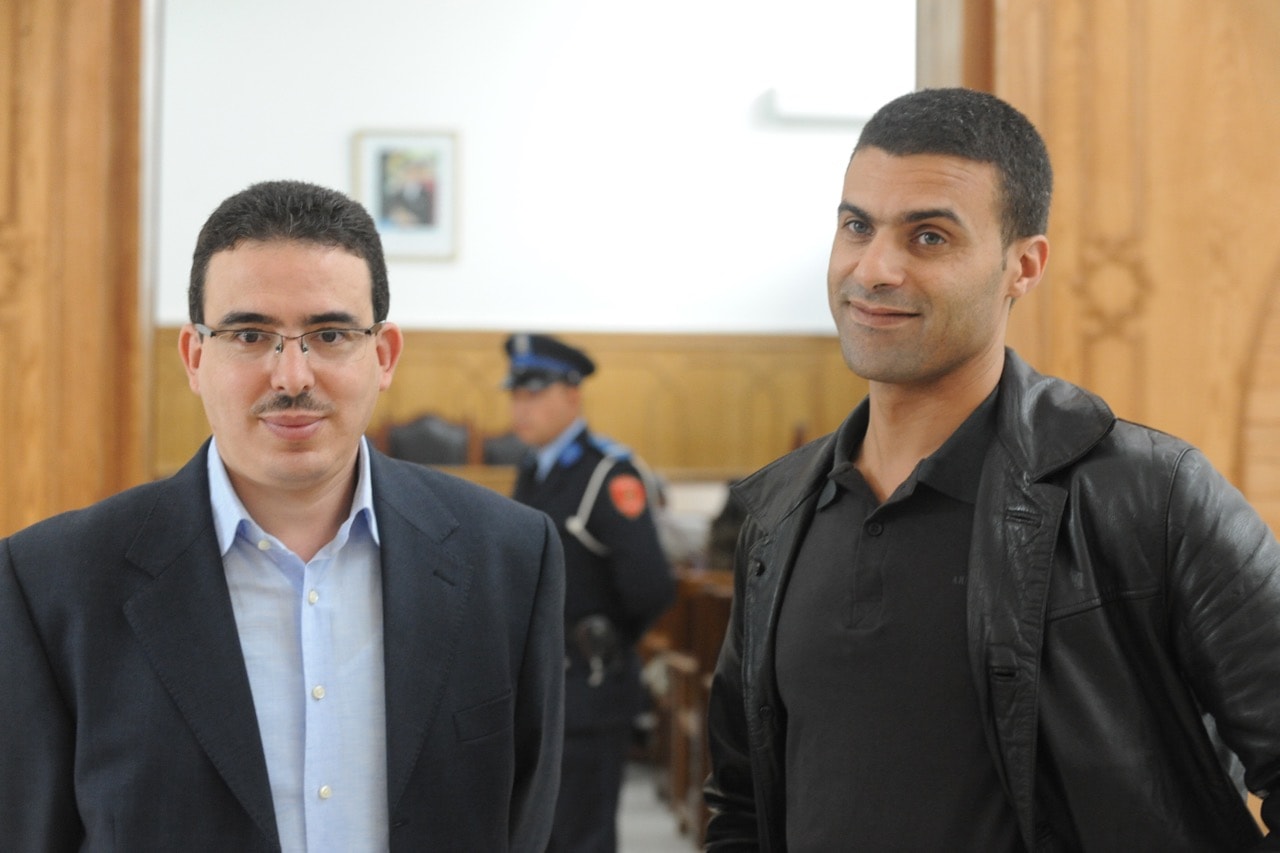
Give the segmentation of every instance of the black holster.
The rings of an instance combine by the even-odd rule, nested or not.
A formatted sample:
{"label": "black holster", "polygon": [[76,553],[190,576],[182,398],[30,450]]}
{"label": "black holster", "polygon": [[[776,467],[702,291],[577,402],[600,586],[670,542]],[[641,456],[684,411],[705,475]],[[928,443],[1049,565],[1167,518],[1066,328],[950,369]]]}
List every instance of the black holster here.
{"label": "black holster", "polygon": [[592,686],[600,686],[607,670],[616,668],[622,657],[622,641],[617,629],[609,618],[601,614],[592,614],[581,619],[569,626],[567,633],[571,653],[579,657],[587,663],[590,671],[587,682]]}

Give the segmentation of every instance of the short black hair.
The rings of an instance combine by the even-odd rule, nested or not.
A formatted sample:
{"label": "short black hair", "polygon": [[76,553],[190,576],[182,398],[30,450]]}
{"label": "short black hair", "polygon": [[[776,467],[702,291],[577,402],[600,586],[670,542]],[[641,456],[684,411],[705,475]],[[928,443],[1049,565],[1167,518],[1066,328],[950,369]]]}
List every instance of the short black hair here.
{"label": "short black hair", "polygon": [[923,89],[894,99],[876,111],[864,126],[853,153],[872,146],[895,156],[924,154],[947,155],[994,165],[1001,178],[1000,196],[1003,239],[1006,246],[1015,239],[1046,233],[1052,192],[1052,170],[1045,142],[1032,123],[1017,109],[994,95],[964,88]]}
{"label": "short black hair", "polygon": [[256,183],[224,200],[212,213],[200,231],[194,250],[188,292],[189,316],[192,323],[204,323],[203,302],[207,269],[212,256],[221,251],[233,249],[244,241],[296,241],[340,248],[366,261],[371,276],[374,323],[385,322],[389,309],[389,286],[382,244],[373,219],[362,205],[337,191],[302,181],[280,180]]}

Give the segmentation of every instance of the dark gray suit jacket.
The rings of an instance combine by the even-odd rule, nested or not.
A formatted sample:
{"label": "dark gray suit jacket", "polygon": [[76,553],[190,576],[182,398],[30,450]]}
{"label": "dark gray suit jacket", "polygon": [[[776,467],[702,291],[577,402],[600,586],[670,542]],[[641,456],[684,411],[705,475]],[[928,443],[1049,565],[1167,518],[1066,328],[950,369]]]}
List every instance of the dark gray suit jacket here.
{"label": "dark gray suit jacket", "polygon": [[[207,446],[171,479],[137,487],[83,510],[58,516],[0,541],[0,845],[9,850],[278,851],[275,815],[255,712],[212,521],[206,463]],[[390,830],[391,850],[542,851],[549,833],[558,786],[563,717],[563,562],[559,538],[546,517],[481,487],[373,452],[371,466],[382,562]]]}

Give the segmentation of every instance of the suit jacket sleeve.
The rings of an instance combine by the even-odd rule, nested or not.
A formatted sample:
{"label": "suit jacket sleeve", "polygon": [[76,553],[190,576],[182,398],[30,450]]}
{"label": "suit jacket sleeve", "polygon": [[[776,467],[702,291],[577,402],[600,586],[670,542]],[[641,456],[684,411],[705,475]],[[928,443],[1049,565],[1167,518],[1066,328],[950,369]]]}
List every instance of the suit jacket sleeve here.
{"label": "suit jacket sleeve", "polygon": [[0,838],[7,849],[57,851],[78,849],[83,832],[75,802],[72,773],[74,741],[72,717],[48,661],[48,656],[36,631],[25,596],[12,563],[8,540],[0,540],[0,684],[6,685],[0,692]]}
{"label": "suit jacket sleeve", "polygon": [[544,516],[544,546],[533,614],[525,647],[524,663],[520,670],[519,703],[516,713],[517,750],[511,820],[511,850],[541,852],[549,841],[559,787],[564,724],[564,626],[563,622],[565,583],[563,555],[560,538],[550,519]]}

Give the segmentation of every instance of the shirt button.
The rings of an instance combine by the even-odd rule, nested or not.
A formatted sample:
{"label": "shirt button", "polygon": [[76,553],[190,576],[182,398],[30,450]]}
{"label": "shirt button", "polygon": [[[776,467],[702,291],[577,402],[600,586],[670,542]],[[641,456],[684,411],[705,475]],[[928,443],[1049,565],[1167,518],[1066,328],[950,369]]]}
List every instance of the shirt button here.
{"label": "shirt button", "polygon": [[332,788],[328,785],[322,785],[317,792],[320,799],[325,800],[329,799],[332,795]]}
{"label": "shirt button", "polygon": [[311,692],[312,698],[319,700],[324,698],[326,694],[325,689],[323,685],[316,685]]}
{"label": "shirt button", "polygon": [[879,536],[883,531],[883,526],[881,522],[877,521],[871,521],[866,524],[866,531],[869,536]]}
{"label": "shirt button", "polygon": [[257,544],[258,550],[265,551],[270,550],[272,544],[265,538],[260,540]]}
{"label": "shirt button", "polygon": [[316,604],[319,599],[319,592],[313,589],[309,591],[307,598],[308,603],[313,605]]}

